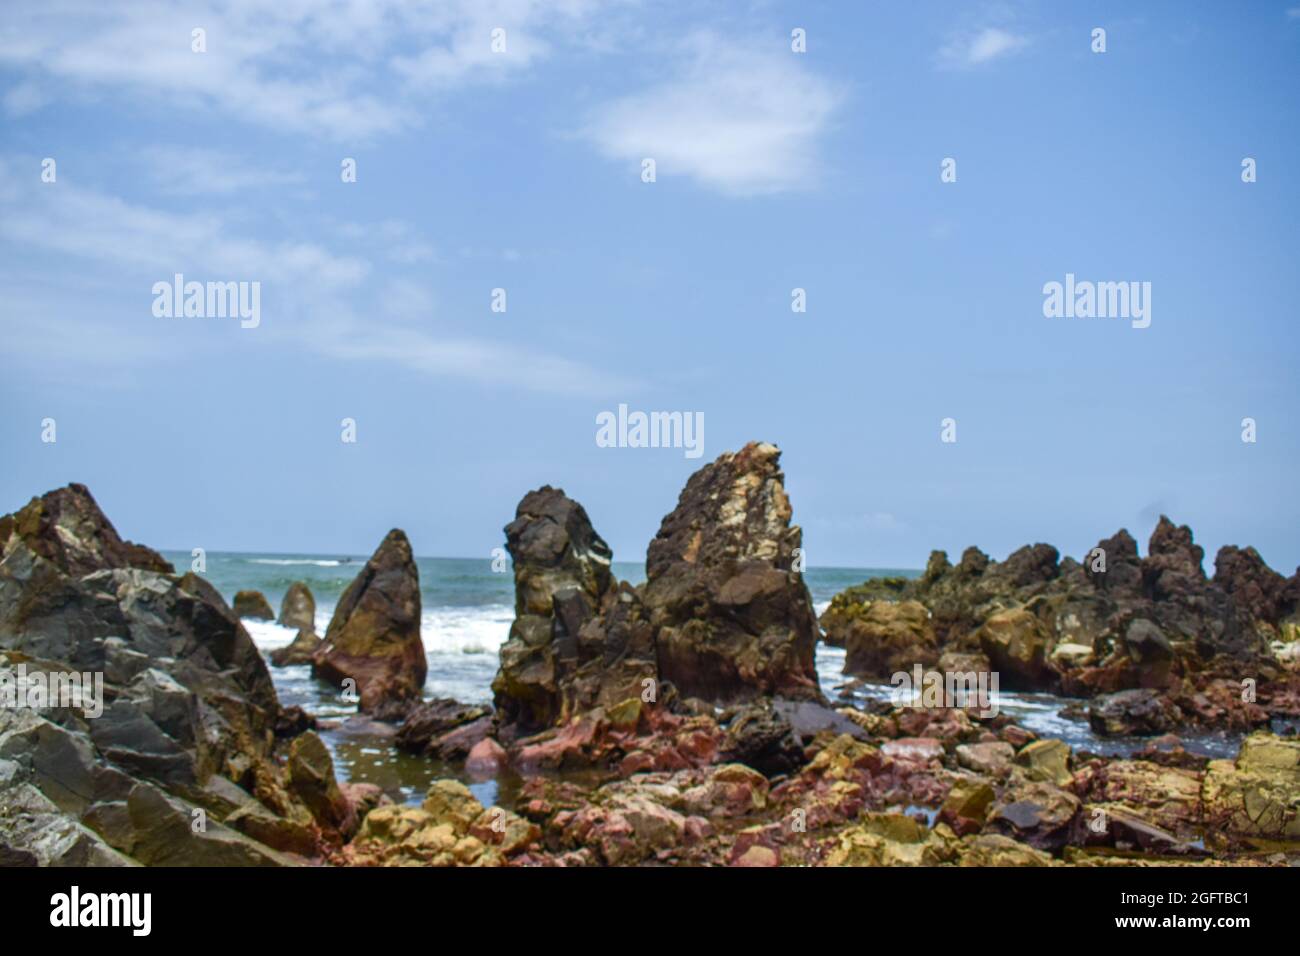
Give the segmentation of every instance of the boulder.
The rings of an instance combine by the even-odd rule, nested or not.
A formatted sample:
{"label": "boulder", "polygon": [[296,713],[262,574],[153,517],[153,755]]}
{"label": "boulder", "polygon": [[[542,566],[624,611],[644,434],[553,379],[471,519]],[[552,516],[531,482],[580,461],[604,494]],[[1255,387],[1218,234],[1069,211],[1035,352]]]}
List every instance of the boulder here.
{"label": "boulder", "polygon": [[295,739],[290,746],[288,765],[290,791],[301,799],[311,812],[319,825],[331,831],[344,841],[351,837],[358,825],[356,810],[338,785],[335,777],[332,758],[316,732],[308,731]]}
{"label": "boulder", "polygon": [[338,687],[348,680],[354,680],[362,711],[393,713],[418,702],[427,673],[427,661],[420,635],[421,601],[418,573],[410,545],[402,530],[391,530],[340,598],[323,641],[313,660],[313,675]]}
{"label": "boulder", "polygon": [[1030,782],[1008,788],[990,810],[987,825],[991,830],[1040,850],[1051,852],[1059,851],[1069,840],[1074,820],[1080,809],[1080,801],[1075,795],[1049,783],[1041,782]]}
{"label": "boulder", "polygon": [[1051,641],[1050,635],[1038,617],[1023,608],[1014,608],[992,613],[980,628],[977,634],[980,646],[989,659],[991,668],[1000,673],[1000,685],[1011,690],[1042,690],[1053,685],[1055,674],[1046,663]]}
{"label": "boulder", "polygon": [[964,778],[955,783],[945,799],[938,816],[940,821],[948,824],[959,836],[977,832],[984,826],[989,810],[995,799],[994,790],[989,784],[981,780],[970,778]]}
{"label": "boulder", "polygon": [[919,663],[928,668],[936,664],[939,658],[938,645],[929,611],[920,602],[909,600],[895,603],[874,601],[858,616],[841,629],[846,654],[843,673],[857,676],[887,678],[898,672],[911,673],[914,664]]}
{"label": "boulder", "polygon": [[1002,741],[985,742],[959,745],[954,751],[959,765],[976,773],[992,777],[1002,777],[1008,773],[1016,754],[1014,747],[1009,743]]}
{"label": "boulder", "polygon": [[801,530],[790,523],[792,512],[778,464],[781,452],[771,444],[750,443],[738,452],[724,454],[691,476],[674,510],[666,516],[648,550],[644,602],[653,628],[659,680],[671,682],[683,695],[718,702],[738,701],[769,694],[820,699],[813,653],[818,631],[809,591],[795,567],[797,549],[801,548]]}
{"label": "boulder", "polygon": [[720,755],[723,759],[746,765],[768,776],[790,773],[804,764],[803,745],[796,737],[789,721],[767,701],[759,701],[741,708],[733,718],[727,729]]}
{"label": "boulder", "polygon": [[1214,832],[1237,838],[1293,842],[1300,841],[1300,740],[1282,738],[1264,731],[1250,735],[1243,743],[1235,761],[1215,760],[1210,763],[1205,774],[1201,793],[1207,826]]}
{"label": "boulder", "polygon": [[1104,695],[1096,698],[1089,705],[1089,723],[1095,733],[1104,737],[1133,736],[1152,736],[1170,732],[1181,724],[1183,715],[1176,703],[1154,689],[1132,689]]}
{"label": "boulder", "polygon": [[872,604],[879,601],[892,602],[903,601],[914,585],[910,580],[903,577],[872,578],[860,585],[850,587],[834,596],[830,604],[820,617],[819,624],[823,630],[822,641],[830,646],[845,647],[848,629]]}
{"label": "boulder", "polygon": [[282,600],[278,622],[281,626],[314,632],[316,607],[314,598],[306,583],[295,580],[288,588]]}
{"label": "boulder", "polygon": [[448,732],[490,716],[491,710],[483,706],[462,704],[452,698],[437,698],[423,702],[408,713],[398,730],[395,740],[397,746],[406,751],[419,754],[431,754],[435,748],[433,743]]}
{"label": "boulder", "polygon": [[235,614],[241,618],[249,618],[259,620],[273,620],[275,616],[270,603],[262,592],[255,590],[240,590],[235,595],[232,606]]}
{"label": "boulder", "polygon": [[1015,763],[1025,768],[1029,779],[1045,781],[1060,787],[1068,786],[1071,782],[1073,775],[1070,769],[1071,753],[1070,747],[1062,741],[1055,739],[1042,739],[1028,744],[1016,754]]}

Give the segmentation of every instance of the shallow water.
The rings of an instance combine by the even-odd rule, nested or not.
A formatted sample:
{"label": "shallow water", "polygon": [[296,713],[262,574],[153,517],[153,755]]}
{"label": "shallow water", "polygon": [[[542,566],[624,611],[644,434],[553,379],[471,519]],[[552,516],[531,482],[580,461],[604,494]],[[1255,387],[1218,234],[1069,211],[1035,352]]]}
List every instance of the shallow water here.
{"label": "shallow water", "polygon": [[[429,665],[425,697],[451,697],[466,703],[491,703],[491,682],[497,669],[499,647],[506,639],[513,616],[513,574],[493,571],[488,559],[418,558],[423,610],[421,632]],[[455,766],[398,752],[391,745],[392,729],[357,716],[355,705],[341,700],[339,690],[312,679],[308,666],[270,668],[281,702],[301,707],[325,723],[321,732],[342,779],[377,783],[396,800],[418,804],[433,779],[450,776],[464,781],[485,805],[511,798],[520,781],[512,776],[486,781],[471,779]],[[324,635],[338,598],[364,564],[365,556],[312,556],[209,553],[206,576],[230,602],[238,589],[260,589],[277,610],[285,590],[294,580],[306,581],[317,601],[316,631]],[[1061,738],[1077,750],[1118,757],[1143,748],[1147,738],[1102,739],[1093,734],[1086,721],[1060,715],[1070,700],[1047,694],[1003,693],[994,697],[995,704],[1037,735]],[[818,644],[815,663],[823,690],[831,701],[858,702],[890,699],[895,688],[887,684],[868,684],[842,676],[845,650]],[[804,574],[819,615],[839,591],[877,575],[915,576],[920,572],[892,569],[811,569]],[[1188,750],[1215,757],[1235,756],[1241,737],[1233,734],[1180,734]],[[270,622],[244,620],[257,646],[265,653],[291,642],[296,632]],[[635,584],[645,578],[641,564],[614,562],[614,575]],[[179,570],[188,570],[192,558],[188,553],[168,553]]]}

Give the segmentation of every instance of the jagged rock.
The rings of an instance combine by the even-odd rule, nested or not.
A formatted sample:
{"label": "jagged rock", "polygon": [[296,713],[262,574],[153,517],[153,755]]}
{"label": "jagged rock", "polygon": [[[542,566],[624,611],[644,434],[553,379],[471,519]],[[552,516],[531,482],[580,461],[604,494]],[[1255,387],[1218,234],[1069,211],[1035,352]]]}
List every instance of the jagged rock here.
{"label": "jagged rock", "polygon": [[1000,834],[985,833],[964,840],[959,850],[960,856],[958,865],[964,867],[1044,867],[1054,865],[1054,860],[1047,854]]}
{"label": "jagged rock", "polygon": [[1177,705],[1154,689],[1133,689],[1096,697],[1089,706],[1089,722],[1094,732],[1103,737],[1138,735],[1151,736],[1170,732],[1182,723],[1182,714]]}
{"label": "jagged rock", "polygon": [[939,657],[938,646],[928,610],[917,601],[909,600],[896,603],[874,602],[842,629],[843,645],[846,651],[843,673],[860,676],[888,678],[899,672],[911,673],[914,664],[919,663],[928,669],[937,663]]}
{"label": "jagged rock", "polygon": [[[1071,696],[1090,697],[1140,688],[1159,689],[1178,709],[1158,708],[1171,717],[1206,726],[1252,727],[1266,715],[1287,716],[1300,711],[1300,690],[1295,679],[1300,653],[1284,642],[1300,636],[1300,574],[1287,580],[1266,567],[1254,549],[1222,548],[1214,581],[1207,580],[1201,565],[1203,554],[1189,530],[1162,516],[1151,536],[1148,558],[1139,557],[1136,540],[1123,528],[1075,562],[1043,544],[1020,548],[1001,563],[970,547],[953,566],[943,552],[932,552],[924,575],[914,580],[879,579],[848,589],[833,599],[822,620],[839,644],[878,601],[900,606],[912,600],[928,609],[942,671],[954,655],[982,649],[1007,690],[1055,690]],[[1219,691],[1221,683],[1239,683],[1244,672],[1258,680],[1260,705],[1235,703]]]}
{"label": "jagged rock", "polygon": [[344,850],[345,858],[351,863],[361,865],[500,866],[509,858],[526,851],[541,836],[539,827],[500,807],[483,808],[464,785],[452,780],[436,780],[430,787],[422,807],[380,806],[368,813],[357,836]]}
{"label": "jagged rock", "polygon": [[[1126,529],[1120,529],[1114,536],[1100,541],[1095,549],[1086,556],[1083,565],[1088,580],[1097,588],[1112,595],[1133,598],[1140,598],[1142,590],[1142,563],[1138,553],[1137,542]],[[1092,557],[1099,549],[1100,563]]]}
{"label": "jagged rock", "polygon": [[[31,838],[44,847],[47,835],[66,850],[65,858],[117,860],[82,832],[92,832],[106,846],[140,863],[287,863],[270,847],[219,823],[231,814],[268,834],[278,833],[304,852],[307,842],[295,839],[315,828],[310,812],[285,789],[286,774],[272,751],[278,734],[295,732],[303,721],[280,708],[266,665],[237,617],[211,585],[197,574],[176,575],[154,551],[122,541],[83,486],[73,485],[38,498],[16,514],[0,518],[0,678],[14,680],[13,660],[34,671],[101,674],[103,694],[87,692],[71,707],[0,709],[0,764],[17,769],[0,782],[0,807],[18,799],[34,807],[40,802],[20,787],[37,790],[65,819],[53,819],[47,806],[35,818],[45,821]],[[29,854],[38,862],[59,860],[61,853],[38,848]],[[206,813],[207,833],[190,831],[197,811]]]}
{"label": "jagged rock", "polygon": [[515,569],[516,615],[493,688],[504,740],[568,722],[575,716],[596,708],[610,709],[635,696],[664,706],[688,696],[712,703],[742,701],[766,694],[821,700],[811,656],[817,630],[810,597],[794,566],[801,531],[788,523],[791,514],[774,446],[752,443],[738,453],[725,455],[694,474],[648,550],[647,583],[636,589],[609,576],[610,553],[581,507],[556,489],[545,487],[525,496],[505,534]]}
{"label": "jagged rock", "polygon": [[[513,559],[516,595],[516,618],[501,652],[501,667],[493,683],[495,704],[505,723],[527,731],[549,727],[582,707],[576,698],[595,697],[588,706],[612,701],[601,685],[605,671],[629,659],[645,662],[628,668],[631,679],[641,672],[653,677],[652,651],[647,628],[639,625],[635,594],[628,588],[611,597],[614,582],[609,569],[612,556],[608,545],[597,535],[584,508],[557,489],[545,486],[524,496],[517,509],[515,518],[505,529],[508,549]],[[592,623],[603,604],[613,603],[609,622],[583,635],[584,627]],[[577,672],[585,663],[594,683],[579,689]]]}
{"label": "jagged rock", "polygon": [[154,550],[122,539],[103,513],[85,485],[74,483],[32,500],[18,512],[0,517],[0,543],[16,537],[33,555],[43,559],[69,576],[80,577],[100,570],[133,568],[167,574],[174,573],[175,568]]}
{"label": "jagged rock", "polygon": [[314,631],[307,629],[300,629],[292,642],[286,646],[272,650],[269,655],[269,660],[272,665],[278,667],[311,664],[323,641]]}
{"label": "jagged rock", "polygon": [[654,630],[659,679],[671,682],[683,695],[718,702],[741,700],[764,694],[820,699],[813,654],[818,629],[807,587],[793,567],[801,540],[801,529],[790,524],[791,510],[778,465],[780,451],[770,444],[752,442],[736,453],[726,453],[691,476],[673,512],[666,516],[648,550],[644,600]]}
{"label": "jagged rock", "polygon": [[288,588],[282,600],[278,623],[282,626],[310,632],[315,632],[315,600],[307,584],[301,581],[294,581]]}
{"label": "jagged rock", "polygon": [[339,687],[347,680],[354,680],[362,711],[369,712],[417,703],[427,674],[427,662],[420,636],[421,602],[418,572],[409,542],[402,530],[392,529],[339,600],[325,636],[313,662],[313,675]]}
{"label": "jagged rock", "polygon": [[1234,546],[1223,546],[1216,555],[1214,582],[1233,598],[1235,604],[1248,621],[1256,621],[1276,625],[1291,608],[1288,599],[1288,580],[1270,568],[1252,546],[1241,549]]}
{"label": "jagged rock", "polygon": [[241,590],[236,593],[232,606],[235,614],[241,618],[250,618],[258,620],[273,620],[275,616],[272,607],[263,593],[256,590]]}

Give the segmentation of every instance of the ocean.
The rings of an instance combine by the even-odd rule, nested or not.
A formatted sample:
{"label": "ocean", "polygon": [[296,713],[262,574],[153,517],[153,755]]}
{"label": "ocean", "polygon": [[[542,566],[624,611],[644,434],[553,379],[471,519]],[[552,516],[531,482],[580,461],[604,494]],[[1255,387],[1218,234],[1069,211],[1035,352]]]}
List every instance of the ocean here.
{"label": "ocean", "polygon": [[[501,644],[506,640],[513,617],[514,588],[511,570],[493,572],[489,558],[417,558],[422,600],[422,637],[429,665],[425,697],[451,697],[466,703],[489,703]],[[450,775],[466,781],[486,805],[497,800],[513,781],[471,781],[457,768],[395,752],[390,743],[392,729],[356,716],[356,707],[340,700],[338,690],[313,679],[307,665],[270,669],[282,704],[300,706],[326,723],[322,733],[342,778],[377,783],[396,799],[417,803],[433,778]],[[205,576],[230,603],[239,589],[260,590],[278,613],[284,593],[293,581],[305,581],[316,600],[316,633],[324,635],[338,599],[364,565],[368,556],[235,553],[207,552]],[[1086,721],[1059,713],[1069,701],[1049,694],[1003,694],[996,696],[997,705],[1037,735],[1061,738],[1073,747],[1108,755],[1129,753],[1145,744],[1142,739],[1101,739],[1092,733]],[[843,677],[844,650],[818,643],[815,660],[822,689],[830,700],[861,701],[870,698],[888,698],[894,689],[887,684],[866,684]],[[804,575],[818,615],[842,589],[877,576],[918,577],[920,570],[856,568],[809,568]],[[1218,757],[1235,756],[1241,736],[1227,733],[1185,734],[1186,748]],[[269,622],[245,619],[244,624],[264,654],[293,640],[296,632]],[[644,580],[644,564],[616,561],[611,568],[616,577],[636,584]],[[192,557],[188,552],[163,552],[181,573],[191,568]]]}

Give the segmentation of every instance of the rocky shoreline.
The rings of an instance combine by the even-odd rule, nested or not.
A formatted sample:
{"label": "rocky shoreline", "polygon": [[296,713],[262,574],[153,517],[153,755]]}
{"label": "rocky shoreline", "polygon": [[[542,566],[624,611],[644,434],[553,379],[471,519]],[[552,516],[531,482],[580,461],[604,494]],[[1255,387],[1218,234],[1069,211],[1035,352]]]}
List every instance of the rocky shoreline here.
{"label": "rocky shoreline", "polygon": [[[0,707],[0,865],[562,865],[1283,865],[1300,860],[1300,742],[1288,728],[1300,717],[1300,574],[1282,578],[1250,548],[1221,548],[1208,579],[1190,530],[1160,518],[1144,557],[1123,529],[1077,561],[1036,543],[997,562],[971,547],[955,565],[935,551],[920,579],[877,578],[839,593],[818,620],[800,571],[801,544],[774,446],[754,442],[697,470],[648,547],[643,584],[615,580],[611,552],[580,504],[550,486],[527,493],[504,531],[514,570],[515,614],[488,707],[421,697],[427,664],[420,641],[420,582],[409,540],[394,528],[340,599],[324,636],[314,633],[315,602],[305,585],[289,589],[277,619],[299,634],[269,665],[308,664],[406,753],[463,767],[474,780],[509,773],[524,780],[508,806],[483,806],[462,782],[435,779],[420,806],[397,805],[373,783],[339,781],[313,715],[280,705],[268,666],[239,619],[275,616],[263,595],[241,592],[231,606],[197,573],[179,574],[157,551],[122,540],[84,485],[52,490],[0,522],[0,688],[54,687],[56,674],[102,674],[102,713],[82,699]],[[1100,756],[1033,733],[1005,714],[968,703],[828,700],[813,668],[817,640],[844,648],[847,676],[884,683],[903,673],[995,677],[1003,689],[1060,693],[1100,737],[1146,735],[1150,744],[1125,758]],[[1236,759],[1210,759],[1185,750],[1176,734],[1209,728],[1245,734]]]}

